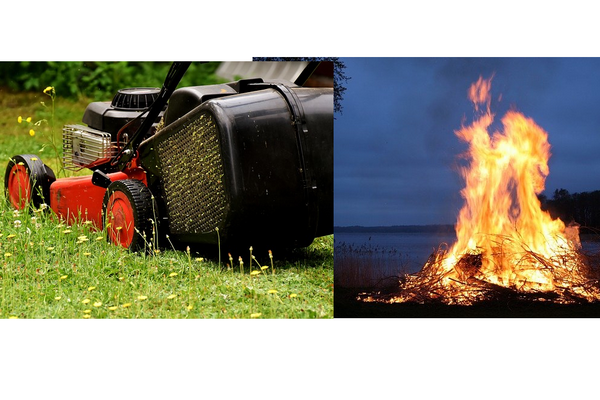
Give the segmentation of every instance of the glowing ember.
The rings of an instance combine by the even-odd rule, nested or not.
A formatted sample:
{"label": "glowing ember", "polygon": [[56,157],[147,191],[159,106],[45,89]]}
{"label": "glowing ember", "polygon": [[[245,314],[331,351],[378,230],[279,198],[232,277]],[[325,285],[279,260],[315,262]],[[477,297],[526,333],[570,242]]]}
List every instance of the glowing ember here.
{"label": "glowing ember", "polygon": [[[400,293],[382,300],[388,302],[420,302],[439,301],[449,304],[472,304],[477,301],[497,298],[508,292],[532,300],[548,300],[563,303],[600,300],[598,281],[580,254],[579,232],[577,227],[568,227],[559,219],[553,220],[548,213],[542,211],[537,195],[544,190],[545,180],[549,173],[548,162],[551,153],[547,133],[532,120],[515,111],[508,112],[501,120],[503,129],[490,135],[488,131],[495,117],[490,111],[490,97],[491,80],[480,79],[469,88],[469,97],[474,104],[477,117],[473,123],[456,131],[456,135],[470,146],[464,157],[470,164],[460,172],[467,183],[461,194],[465,201],[456,224],[457,241],[448,251],[437,250],[419,273],[407,276],[401,281]],[[362,295],[358,298],[365,301],[381,300],[369,295]]]}

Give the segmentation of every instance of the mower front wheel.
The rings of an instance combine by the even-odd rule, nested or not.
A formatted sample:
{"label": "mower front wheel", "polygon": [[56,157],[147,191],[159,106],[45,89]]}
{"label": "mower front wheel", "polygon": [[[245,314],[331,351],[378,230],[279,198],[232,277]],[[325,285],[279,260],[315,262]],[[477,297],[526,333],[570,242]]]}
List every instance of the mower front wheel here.
{"label": "mower front wheel", "polygon": [[47,166],[43,162],[38,156],[29,154],[15,156],[10,159],[6,169],[4,182],[5,190],[5,194],[8,201],[15,209],[22,210],[31,202],[35,208],[39,208],[44,202],[49,203],[49,198],[50,186],[56,179],[54,172]]}
{"label": "mower front wheel", "polygon": [[107,189],[103,201],[103,219],[108,241],[134,251],[141,249],[153,242],[153,199],[150,191],[141,181],[133,179],[128,179],[112,182]]}

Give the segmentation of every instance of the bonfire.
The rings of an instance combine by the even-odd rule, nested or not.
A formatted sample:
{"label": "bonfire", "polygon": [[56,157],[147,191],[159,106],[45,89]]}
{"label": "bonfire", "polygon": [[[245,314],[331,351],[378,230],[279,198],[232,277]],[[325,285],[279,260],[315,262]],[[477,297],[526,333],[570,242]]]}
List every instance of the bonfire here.
{"label": "bonfire", "polygon": [[460,172],[466,183],[461,193],[464,203],[455,226],[457,241],[451,246],[442,246],[432,254],[420,272],[402,277],[399,292],[390,295],[360,294],[359,299],[365,301],[436,303],[470,305],[480,301],[504,299],[508,297],[537,301],[549,301],[565,304],[592,302],[600,300],[600,288],[597,271],[590,266],[582,252],[577,225],[566,226],[560,219],[554,219],[542,209],[537,195],[543,191],[549,171],[550,146],[547,133],[531,119],[516,111],[508,111],[501,121],[503,128],[490,134],[489,130],[494,120],[494,114],[490,111],[491,79],[480,78],[469,89],[469,98],[474,103],[475,119],[471,125],[462,127],[454,133],[469,146],[464,156],[467,164]]}

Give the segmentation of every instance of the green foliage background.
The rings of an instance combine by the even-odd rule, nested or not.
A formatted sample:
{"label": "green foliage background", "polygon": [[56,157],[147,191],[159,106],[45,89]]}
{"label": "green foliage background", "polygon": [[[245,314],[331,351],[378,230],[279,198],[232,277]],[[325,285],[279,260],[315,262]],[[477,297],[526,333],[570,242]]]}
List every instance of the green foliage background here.
{"label": "green foliage background", "polygon": [[[171,62],[70,62],[50,62],[0,62],[0,86],[4,86],[14,90],[25,91],[41,91],[48,86],[54,86],[61,97],[73,98],[86,97],[95,101],[110,100],[118,89],[129,87],[161,87],[170,67]],[[192,63],[182,80],[180,86],[205,85],[225,82],[214,73],[220,63]]]}

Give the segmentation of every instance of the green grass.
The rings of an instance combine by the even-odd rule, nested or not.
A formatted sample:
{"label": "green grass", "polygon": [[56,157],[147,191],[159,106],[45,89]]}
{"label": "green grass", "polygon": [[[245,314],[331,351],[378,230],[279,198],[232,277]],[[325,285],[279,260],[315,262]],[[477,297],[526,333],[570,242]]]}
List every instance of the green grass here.
{"label": "green grass", "polygon": [[[318,238],[310,247],[273,255],[253,253],[257,260],[251,262],[250,253],[232,255],[234,261],[224,260],[219,265],[218,258],[206,259],[207,255],[164,249],[157,254],[133,253],[107,243],[105,232],[95,230],[84,222],[69,226],[58,220],[50,210],[29,209],[21,212],[12,211],[2,193],[0,197],[0,318],[310,318],[333,318],[333,236]],[[35,127],[35,136],[29,136],[29,126],[17,122],[17,116],[32,117],[32,122],[50,117],[48,110],[38,103],[43,100],[49,105],[49,97],[32,93],[10,93],[0,88],[0,165],[2,182],[9,157],[27,153],[37,154],[56,171],[59,164],[51,148],[46,146],[51,140],[52,132],[48,123]],[[67,101],[59,98],[56,102],[54,140],[60,147],[60,130],[63,124],[80,122],[87,100]],[[243,273],[237,260],[240,255],[243,260]]]}
{"label": "green grass", "polygon": [[[50,166],[57,174],[60,169],[60,164],[57,157],[50,144],[54,142],[60,152],[62,145],[62,126],[66,124],[80,124],[86,107],[89,102],[88,99],[83,98],[76,101],[58,98],[55,103],[54,119],[52,115],[52,101],[50,97],[42,93],[15,93],[6,88],[0,87],[0,159],[5,166],[10,157],[19,154],[39,154],[46,164]],[[33,128],[35,136],[30,136],[29,132]],[[22,123],[17,122],[20,115],[23,119]],[[4,168],[0,174],[4,179]],[[53,122],[54,130],[50,128]],[[26,121],[29,116],[31,122]]]}

